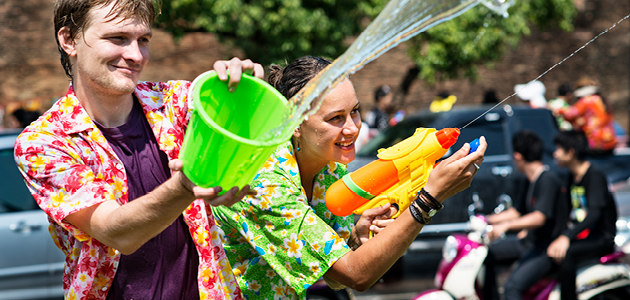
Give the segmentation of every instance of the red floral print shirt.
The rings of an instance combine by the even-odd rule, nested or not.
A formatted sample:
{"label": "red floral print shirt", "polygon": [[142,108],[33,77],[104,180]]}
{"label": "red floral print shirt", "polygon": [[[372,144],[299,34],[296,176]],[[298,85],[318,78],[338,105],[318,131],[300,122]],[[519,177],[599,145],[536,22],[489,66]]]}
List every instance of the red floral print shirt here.
{"label": "red floral print shirt", "polygon": [[[56,244],[66,255],[65,269],[63,279],[66,299],[105,299],[117,270],[120,254],[117,250],[103,244],[64,220],[66,216],[85,208],[113,199],[122,205],[128,202],[126,175],[123,164],[117,157],[101,132],[95,125],[76,97],[71,85],[67,94],[56,102],[54,106],[21,133],[15,144],[15,160],[34,198],[49,217],[49,231]],[[198,281],[201,299],[242,299],[242,295],[225,254],[210,207],[203,200],[197,199],[182,213],[199,253]],[[188,96],[190,81],[171,81],[167,82],[139,82],[134,93],[141,104],[161,150],[171,159],[178,157],[186,129],[192,110],[192,104]]]}

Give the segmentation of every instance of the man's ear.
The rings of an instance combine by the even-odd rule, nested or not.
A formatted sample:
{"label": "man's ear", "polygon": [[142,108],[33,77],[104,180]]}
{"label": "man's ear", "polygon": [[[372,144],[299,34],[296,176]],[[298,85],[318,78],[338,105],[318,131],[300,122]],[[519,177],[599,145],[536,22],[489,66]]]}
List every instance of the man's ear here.
{"label": "man's ear", "polygon": [[513,152],[513,159],[516,160],[522,160],[523,158],[522,154],[517,152]]}
{"label": "man's ear", "polygon": [[70,31],[68,27],[62,27],[57,33],[57,37],[59,42],[59,46],[68,54],[68,56],[72,57],[76,56],[76,44],[74,40],[71,36]]}

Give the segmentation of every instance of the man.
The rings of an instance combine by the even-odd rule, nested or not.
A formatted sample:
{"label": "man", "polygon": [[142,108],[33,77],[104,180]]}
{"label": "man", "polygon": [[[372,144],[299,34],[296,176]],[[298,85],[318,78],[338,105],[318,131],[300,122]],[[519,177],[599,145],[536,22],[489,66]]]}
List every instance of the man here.
{"label": "man", "polygon": [[393,107],[393,96],[392,89],[387,85],[382,85],[375,90],[374,98],[375,100],[375,105],[371,111],[366,114],[366,122],[371,130],[372,132],[369,136],[373,136],[389,127],[389,115]]}
{"label": "man", "polygon": [[560,266],[558,278],[561,286],[561,300],[576,300],[576,266],[578,262],[584,259],[606,255],[614,251],[614,239],[616,232],[617,211],[612,195],[609,191],[605,174],[586,161],[586,156],[589,150],[588,141],[585,135],[579,131],[571,130],[558,133],[554,141],[556,147],[554,158],[559,166],[568,168],[571,175],[570,190],[571,202],[570,226],[548,246],[547,252]]}
{"label": "man", "polygon": [[[513,207],[496,215],[489,216],[488,221],[493,226],[489,234],[492,240],[503,236],[510,231],[527,231],[526,236],[519,239],[502,241],[491,245],[486,263],[490,277],[486,279],[487,287],[494,287],[494,263],[501,257],[512,256],[519,259],[519,264],[507,280],[504,290],[504,296],[506,300],[521,299],[526,290],[552,269],[553,262],[546,254],[547,247],[551,241],[559,235],[566,226],[568,213],[568,200],[566,191],[558,175],[548,170],[548,166],[541,163],[544,147],[542,140],[534,133],[530,131],[521,131],[514,136],[512,141],[514,150],[513,155],[514,164],[518,170],[526,176],[529,183],[525,204],[517,209]],[[488,291],[487,299],[492,299],[488,293],[493,292],[493,298],[497,297],[496,291]]]}
{"label": "man", "polygon": [[[152,0],[57,0],[54,10],[55,31],[64,69],[72,81],[68,93],[40,118],[24,130],[16,142],[15,158],[28,187],[40,206],[49,216],[51,234],[57,245],[67,255],[63,281],[66,299],[241,299],[242,295],[232,274],[217,232],[210,206],[231,205],[249,193],[249,187],[232,189],[218,197],[221,187],[207,188],[196,187],[181,171],[183,163],[177,159],[193,104],[187,96],[191,82],[175,81],[161,83],[139,82],[140,75],[149,58],[148,46],[152,35],[151,26],[155,13]],[[251,72],[260,79],[263,75],[262,66],[235,58],[230,61],[218,61],[213,65],[222,80],[227,80],[227,68],[231,73],[229,87],[236,88],[242,72]]]}

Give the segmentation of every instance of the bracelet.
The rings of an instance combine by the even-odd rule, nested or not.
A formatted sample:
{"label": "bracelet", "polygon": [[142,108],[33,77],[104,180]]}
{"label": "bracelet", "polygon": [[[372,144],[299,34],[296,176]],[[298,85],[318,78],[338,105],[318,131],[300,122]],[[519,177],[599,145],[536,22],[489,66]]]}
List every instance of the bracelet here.
{"label": "bracelet", "polygon": [[425,216],[415,203],[413,203],[409,206],[409,210],[414,219],[418,222],[423,225],[427,225],[432,220],[430,216]]}
{"label": "bracelet", "polygon": [[444,207],[443,204],[438,201],[429,193],[423,188],[421,188],[421,189],[418,193],[418,195],[423,195],[428,202],[427,205],[436,210],[440,210]]}

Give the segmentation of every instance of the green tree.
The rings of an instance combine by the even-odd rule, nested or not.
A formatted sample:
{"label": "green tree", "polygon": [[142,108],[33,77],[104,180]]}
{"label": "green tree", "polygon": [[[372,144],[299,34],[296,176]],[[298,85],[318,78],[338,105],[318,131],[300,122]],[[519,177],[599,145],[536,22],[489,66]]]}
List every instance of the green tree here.
{"label": "green tree", "polygon": [[[241,48],[249,58],[263,64],[275,63],[309,54],[335,58],[346,50],[348,38],[358,35],[386,4],[387,0],[213,0],[162,0],[162,14],[158,17],[157,26],[173,33],[177,36],[189,31],[204,31],[216,33],[221,41]],[[498,60],[508,47],[517,45],[521,37],[529,34],[533,26],[543,30],[553,26],[570,32],[576,11],[573,0],[517,0],[509,10],[509,17],[505,18],[491,11],[483,5],[478,5],[454,19],[431,28],[408,41],[408,53],[417,66],[410,69],[401,83],[400,89],[405,95],[411,82],[418,77],[430,83],[440,80],[464,76],[471,79],[476,78],[478,66]]]}
{"label": "green tree", "polygon": [[308,54],[334,58],[342,54],[348,46],[346,39],[360,33],[369,21],[368,16],[377,14],[382,8],[385,1],[355,0],[249,0],[162,0],[161,13],[155,25],[178,36],[191,31],[205,31],[215,33],[221,42],[236,46],[243,50],[250,59],[263,64],[278,63]]}

